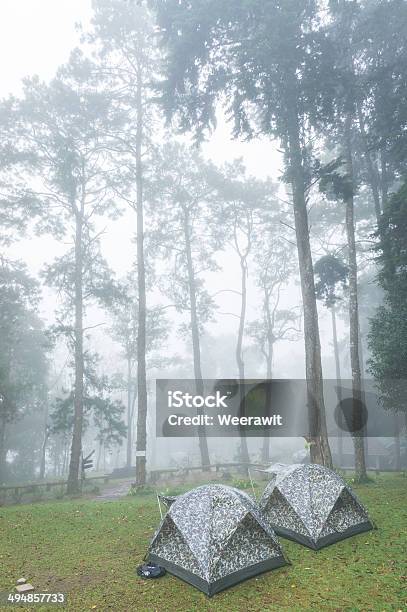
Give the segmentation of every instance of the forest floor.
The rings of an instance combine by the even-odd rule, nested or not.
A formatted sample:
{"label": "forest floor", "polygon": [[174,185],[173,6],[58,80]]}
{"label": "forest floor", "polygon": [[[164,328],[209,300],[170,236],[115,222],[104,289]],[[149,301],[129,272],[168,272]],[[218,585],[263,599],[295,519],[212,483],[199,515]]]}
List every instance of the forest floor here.
{"label": "forest floor", "polygon": [[[137,577],[136,568],[141,562],[160,519],[155,494],[130,497],[110,501],[77,500],[41,503],[0,508],[0,592],[12,592],[17,579],[24,576],[35,586],[36,592],[65,592],[68,596],[67,610],[78,612],[93,610],[180,612],[193,611],[250,611],[277,610],[353,611],[403,611],[407,608],[406,573],[407,478],[401,474],[377,476],[372,484],[354,487],[378,526],[377,530],[358,535],[316,552],[286,540],[281,540],[292,565],[269,572],[239,584],[209,599],[199,591],[170,575],[154,581],[143,580]],[[19,607],[13,605],[1,609],[50,610],[51,606]]]}

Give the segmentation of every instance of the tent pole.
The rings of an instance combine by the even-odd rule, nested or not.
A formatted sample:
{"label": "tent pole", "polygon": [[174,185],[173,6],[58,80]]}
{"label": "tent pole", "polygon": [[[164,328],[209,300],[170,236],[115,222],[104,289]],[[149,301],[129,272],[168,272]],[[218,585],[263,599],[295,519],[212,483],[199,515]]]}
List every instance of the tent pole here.
{"label": "tent pole", "polygon": [[161,505],[158,493],[156,493],[157,500],[160,514],[161,520],[161,521],[163,520],[163,516],[162,512]]}
{"label": "tent pole", "polygon": [[252,478],[250,468],[248,468],[248,473],[250,480],[252,490],[253,494],[254,497],[257,502],[257,498],[255,492]]}

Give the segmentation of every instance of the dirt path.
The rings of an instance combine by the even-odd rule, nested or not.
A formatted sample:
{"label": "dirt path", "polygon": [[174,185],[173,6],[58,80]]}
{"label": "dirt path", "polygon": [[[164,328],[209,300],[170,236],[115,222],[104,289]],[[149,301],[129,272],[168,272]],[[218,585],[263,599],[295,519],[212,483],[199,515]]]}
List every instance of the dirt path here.
{"label": "dirt path", "polygon": [[107,484],[103,486],[103,491],[98,495],[91,498],[95,501],[113,501],[121,498],[127,495],[129,491],[132,482],[134,482],[134,479],[127,479],[121,481],[118,483]]}

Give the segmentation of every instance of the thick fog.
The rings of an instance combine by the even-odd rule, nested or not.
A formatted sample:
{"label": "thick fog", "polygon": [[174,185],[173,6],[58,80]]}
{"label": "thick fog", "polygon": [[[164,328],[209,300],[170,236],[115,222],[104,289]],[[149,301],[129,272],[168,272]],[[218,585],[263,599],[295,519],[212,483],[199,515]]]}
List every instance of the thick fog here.
{"label": "thick fog", "polygon": [[[244,164],[247,179],[272,184],[273,229],[287,250],[291,268],[278,289],[278,310],[292,313],[287,332],[274,343],[272,361],[272,378],[305,378],[304,320],[293,213],[291,209],[292,187],[283,177],[286,163],[281,140],[260,135],[249,140],[235,138],[220,102],[216,110],[217,126],[201,146],[203,159],[221,169],[238,159]],[[60,66],[68,61],[72,50],[81,43],[81,33],[89,31],[93,13],[91,0],[3,0],[0,28],[0,51],[3,61],[0,96],[23,96],[22,79],[36,75],[46,83],[52,79]],[[156,338],[147,359],[148,414],[147,419],[147,469],[163,468],[187,461],[197,466],[200,462],[198,440],[155,439],[154,387],[156,378],[194,378],[194,366],[188,309],[175,308],[167,286],[173,284],[168,258],[164,255],[155,256],[154,249],[146,254],[147,309],[160,311],[166,318],[166,332]],[[223,244],[214,250],[212,270],[198,271],[200,287],[213,301],[211,315],[199,325],[202,378],[239,378],[239,369],[235,355],[241,312],[241,268],[231,232],[226,231],[222,238]],[[69,427],[63,434],[53,433],[52,413],[58,400],[67,396],[75,383],[71,352],[64,337],[56,337],[48,355],[47,397],[25,412],[22,406],[20,417],[6,424],[10,442],[6,463],[12,466],[23,443],[18,437],[34,425],[35,442],[29,446],[34,457],[26,476],[27,481],[39,476],[44,429],[48,427],[44,476],[57,477],[67,475],[71,438]],[[28,230],[20,235],[18,227],[12,229],[13,239],[1,246],[5,259],[24,262],[30,275],[39,281],[41,294],[37,312],[47,329],[61,323],[62,292],[44,283],[44,268],[56,258],[64,256],[74,243],[69,233],[62,237],[51,232],[37,233],[34,221],[28,221]],[[359,279],[359,309],[362,377],[371,377],[367,365],[370,356],[367,339],[370,318],[382,300],[381,289],[374,282],[378,271],[371,248],[375,226],[374,215],[368,210],[369,188],[363,185],[358,194],[360,204],[356,209],[356,242]],[[113,219],[105,215],[95,218],[92,231],[97,235],[102,255],[116,280],[122,280],[135,269],[137,220],[135,211],[116,192],[113,196],[119,212]],[[262,219],[256,221],[256,248],[251,250],[246,261],[247,300],[241,349],[245,378],[267,378],[267,363],[259,343],[250,331],[262,315],[263,294],[259,282],[259,259],[262,255]],[[127,377],[123,346],[114,338],[112,312],[92,302],[84,311],[85,349],[98,353],[97,374],[110,380]],[[316,188],[309,193],[308,207],[310,244],[313,262],[333,252],[345,262],[347,257],[344,217],[330,221],[321,212],[325,196]],[[121,442],[104,443],[95,423],[91,423],[84,433],[82,451],[84,455],[95,449],[95,469],[102,472],[126,465],[126,436],[122,433]],[[331,312],[322,301],[317,301],[323,377],[335,378],[337,373],[334,357]],[[343,300],[338,304],[336,323],[341,374],[344,379],[352,377],[349,349],[348,295],[345,289]],[[294,453],[306,449],[305,440],[300,438],[272,440],[269,459],[295,460]],[[237,461],[240,440],[209,439],[209,450],[212,461]],[[162,147],[170,137],[188,149],[195,150],[191,135],[171,134],[163,123],[156,131],[154,147]],[[110,400],[122,402],[122,423],[127,424],[126,408],[129,397],[127,387],[110,383]],[[334,145],[324,147],[323,134],[318,134],[315,147],[321,160],[334,159]],[[250,460],[261,461],[263,439],[249,440]],[[30,464],[30,458],[21,454],[20,468],[12,469],[10,479],[25,480],[24,468]],[[144,215],[146,236],[159,221],[153,219],[147,206]],[[136,457],[136,417],[133,413],[131,463]],[[268,245],[269,233],[264,231],[264,254]],[[244,231],[240,228],[237,233],[244,244]],[[130,399],[137,406],[134,388]],[[85,56],[90,55],[89,46],[84,44]],[[150,260],[155,272],[149,276]],[[138,361],[133,359],[133,377]],[[333,206],[333,218],[340,213]]]}

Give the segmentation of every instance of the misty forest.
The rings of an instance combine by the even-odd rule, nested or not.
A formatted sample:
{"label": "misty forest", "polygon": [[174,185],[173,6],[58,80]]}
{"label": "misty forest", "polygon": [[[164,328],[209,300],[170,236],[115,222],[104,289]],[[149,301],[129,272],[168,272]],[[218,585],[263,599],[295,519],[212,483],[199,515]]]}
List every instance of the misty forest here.
{"label": "misty forest", "polygon": [[[132,474],[138,486],[148,483],[151,471],[188,465],[206,469],[217,462],[246,464],[309,459],[314,463],[340,467],[343,460],[336,441],[327,436],[323,379],[349,379],[354,399],[362,398],[364,379],[374,379],[384,411],[395,418],[394,437],[367,440],[358,432],[348,440],[357,481],[364,482],[377,454],[389,469],[400,470],[406,463],[406,408],[398,385],[407,375],[407,2],[396,0],[93,0],[91,22],[77,26],[78,45],[50,80],[28,73],[19,92],[2,98],[0,107],[0,485],[58,480],[67,482],[68,493],[78,493],[83,475],[83,458],[92,454],[93,472]],[[195,379],[198,393],[204,379],[306,379],[309,395],[308,416],[313,434],[305,438],[158,438],[155,429],[155,379]]]}

